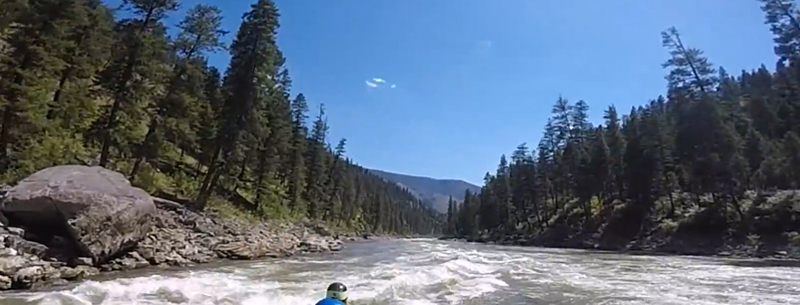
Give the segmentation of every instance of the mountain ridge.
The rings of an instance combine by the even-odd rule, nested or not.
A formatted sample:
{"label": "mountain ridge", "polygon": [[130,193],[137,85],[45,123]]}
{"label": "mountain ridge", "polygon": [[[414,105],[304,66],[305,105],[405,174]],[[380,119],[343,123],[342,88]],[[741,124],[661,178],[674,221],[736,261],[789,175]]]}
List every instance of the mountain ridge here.
{"label": "mountain ridge", "polygon": [[464,200],[465,191],[469,190],[474,193],[480,190],[480,187],[464,180],[447,178],[443,179],[427,177],[423,176],[397,173],[374,169],[366,169],[371,173],[379,177],[405,188],[415,196],[436,210],[443,213],[447,212],[449,197],[460,202]]}

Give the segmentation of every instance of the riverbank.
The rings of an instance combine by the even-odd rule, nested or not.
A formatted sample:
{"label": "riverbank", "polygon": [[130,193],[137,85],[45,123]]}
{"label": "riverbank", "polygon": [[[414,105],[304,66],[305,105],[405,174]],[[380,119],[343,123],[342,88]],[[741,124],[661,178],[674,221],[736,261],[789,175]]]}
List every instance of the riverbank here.
{"label": "riverbank", "polygon": [[[275,222],[255,222],[228,217],[211,212],[197,212],[171,201],[139,193],[136,208],[119,209],[126,204],[118,199],[102,203],[97,198],[113,197],[111,193],[87,192],[88,186],[75,187],[76,181],[64,179],[59,183],[53,178],[46,183],[58,186],[56,190],[37,190],[27,193],[36,195],[47,194],[50,201],[23,201],[20,189],[26,185],[24,181],[10,190],[0,212],[0,290],[41,288],[86,278],[108,271],[121,271],[162,266],[187,267],[224,259],[239,260],[288,257],[299,254],[340,251],[345,239],[352,240],[363,238],[339,236],[323,226],[308,223],[282,224]],[[86,207],[81,211],[73,206],[58,203],[66,202],[65,198],[79,198]],[[80,172],[83,176],[98,173],[97,168],[75,167],[67,170]],[[63,219],[48,218],[53,206]],[[134,210],[143,215],[140,219],[134,219]],[[118,175],[109,171],[100,171],[102,175]],[[65,195],[68,188],[70,196],[58,196],[58,191]],[[112,208],[118,209],[115,213],[108,212]],[[135,232],[143,232],[138,239]],[[53,204],[54,198],[62,201]],[[61,177],[56,173],[49,177]],[[90,194],[94,197],[75,194]],[[24,221],[34,219],[38,222]],[[124,183],[115,187],[122,188]]]}
{"label": "riverbank", "polygon": [[[314,228],[303,225],[288,226],[265,223],[254,225],[231,219],[199,213],[162,201],[157,201],[156,224],[152,231],[132,250],[119,257],[95,266],[89,258],[79,258],[72,262],[50,256],[48,246],[26,239],[26,233],[22,228],[0,227],[0,290],[40,288],[83,279],[108,271],[124,271],[152,267],[187,267],[225,259],[242,260],[289,257],[299,254],[339,251],[343,246],[344,240],[318,233]],[[348,240],[357,240],[353,236]]]}
{"label": "riverbank", "polygon": [[[599,250],[631,255],[651,255],[664,256],[676,255],[737,258],[745,259],[749,258],[784,261],[794,261],[789,265],[800,267],[800,247],[785,247],[781,250],[773,251],[764,251],[749,245],[727,245],[721,249],[696,247],[688,249],[660,247],[653,245],[646,245],[642,247],[623,247],[619,248],[605,247],[590,241],[578,243],[559,243],[545,242],[532,237],[518,236],[507,237],[497,240],[486,238],[469,238],[463,237],[441,236],[437,240],[465,242],[469,242],[507,246],[538,247],[560,249]],[[774,263],[780,265],[780,261]]]}
{"label": "riverbank", "polygon": [[468,235],[444,236],[439,239],[456,239],[473,242],[505,245],[613,251],[634,254],[712,256],[722,257],[800,260],[800,190],[788,190],[771,192],[749,192],[738,201],[739,207],[721,210],[719,205],[690,205],[695,200],[691,194],[674,194],[672,199],[677,208],[670,214],[667,199],[659,201],[649,210],[632,203],[616,203],[599,208],[588,219],[579,205],[573,203],[567,204],[561,213],[552,217],[543,228],[537,227],[531,228],[524,223],[512,232],[501,230]]}

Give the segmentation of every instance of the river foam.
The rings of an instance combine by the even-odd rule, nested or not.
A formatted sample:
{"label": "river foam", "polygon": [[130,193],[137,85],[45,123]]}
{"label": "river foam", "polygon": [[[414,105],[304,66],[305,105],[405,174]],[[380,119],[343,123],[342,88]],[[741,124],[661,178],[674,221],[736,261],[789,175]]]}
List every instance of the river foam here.
{"label": "river foam", "polygon": [[[316,256],[279,261],[270,261],[221,267],[208,270],[171,272],[167,274],[115,279],[103,281],[86,281],[69,290],[17,295],[16,299],[27,304],[51,305],[144,304],[176,304],[231,305],[269,304],[304,305],[313,304],[323,296],[325,287],[329,282],[338,281],[348,284],[352,304],[440,304],[444,302],[457,305],[463,299],[474,298],[494,292],[499,288],[509,286],[500,277],[506,270],[491,259],[473,251],[464,252],[442,244],[418,241],[409,241],[415,248],[388,247],[389,253],[374,253],[346,258],[337,255],[327,256]],[[369,246],[366,242],[357,246]]]}
{"label": "river foam", "polygon": [[386,241],[350,244],[341,254],[300,257],[284,260],[245,262],[193,270],[163,271],[148,275],[84,282],[64,290],[0,296],[0,305],[87,305],[148,304],[259,305],[268,304],[309,305],[321,298],[328,283],[336,281],[345,283],[349,288],[352,304],[408,304],[418,305],[441,304],[549,304],[572,305],[597,304],[645,304],[649,305],[694,304],[799,304],[800,298],[800,269],[771,267],[739,267],[722,260],[679,257],[626,256],[615,254],[567,250],[503,247],[420,239],[416,240]]}

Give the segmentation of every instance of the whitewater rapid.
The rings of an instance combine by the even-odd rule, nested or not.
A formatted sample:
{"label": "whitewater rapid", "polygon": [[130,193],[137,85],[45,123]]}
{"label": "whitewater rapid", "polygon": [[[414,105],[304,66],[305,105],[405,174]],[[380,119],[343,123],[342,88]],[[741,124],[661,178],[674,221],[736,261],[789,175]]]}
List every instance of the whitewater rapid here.
{"label": "whitewater rapid", "polygon": [[351,243],[341,253],[268,261],[231,263],[185,270],[149,270],[142,274],[128,274],[123,278],[94,279],[54,291],[16,293],[0,292],[0,305],[119,304],[308,305],[313,304],[323,296],[325,287],[334,280],[348,285],[351,304],[507,304],[511,305],[524,304],[642,304],[655,305],[678,304],[800,304],[800,267],[762,267],[745,266],[739,261],[705,258],[656,256],[635,256],[574,250],[508,247],[419,239]]}

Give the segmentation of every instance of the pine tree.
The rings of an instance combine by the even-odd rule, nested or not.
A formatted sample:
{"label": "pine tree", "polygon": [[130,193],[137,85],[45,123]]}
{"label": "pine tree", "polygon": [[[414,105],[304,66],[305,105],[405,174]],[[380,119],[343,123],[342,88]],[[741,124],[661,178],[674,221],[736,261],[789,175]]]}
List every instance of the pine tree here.
{"label": "pine tree", "polygon": [[[121,131],[130,129],[122,124],[132,124],[145,118],[144,102],[152,97],[153,87],[161,83],[163,65],[166,61],[166,30],[161,22],[168,12],[176,10],[178,6],[176,0],[130,0],[125,2],[133,11],[133,18],[120,21],[117,27],[117,39],[112,61],[103,73],[103,84],[111,93],[113,100],[105,115],[98,123],[97,131],[99,135],[101,148],[99,162],[99,166],[107,166],[113,145],[122,147],[129,142],[134,142],[136,135]],[[119,122],[126,119],[128,122]]]}
{"label": "pine tree", "polygon": [[700,94],[708,94],[718,81],[715,75],[716,71],[704,56],[702,51],[698,49],[687,47],[683,44],[679,33],[676,28],[672,27],[662,33],[662,45],[669,50],[671,58],[661,66],[672,69],[666,77],[670,91],[680,96],[692,99],[696,98]]}
{"label": "pine tree", "polygon": [[260,135],[258,130],[260,122],[259,109],[263,109],[268,97],[261,93],[262,84],[268,84],[276,69],[276,33],[278,26],[278,12],[271,0],[260,0],[251,6],[251,10],[244,14],[242,23],[230,49],[232,58],[224,79],[223,88],[225,99],[220,115],[220,127],[208,169],[197,198],[198,206],[204,206],[222,173],[231,173],[235,166],[240,165],[239,177],[243,175],[246,162],[245,156],[250,150],[244,148],[239,144]]}
{"label": "pine tree", "polygon": [[604,115],[606,130],[604,134],[609,153],[609,166],[611,170],[608,184],[605,189],[609,194],[614,193],[616,198],[622,198],[624,191],[624,183],[623,172],[624,168],[623,157],[626,145],[625,140],[621,132],[621,123],[616,108],[612,105],[606,110]]}
{"label": "pine tree", "polygon": [[535,172],[534,163],[529,151],[525,143],[518,146],[511,157],[512,162],[509,168],[509,182],[511,190],[512,213],[510,213],[510,217],[519,221],[528,220],[528,213],[538,214],[538,205],[535,198],[534,188],[531,187],[535,178]]}
{"label": "pine tree", "polygon": [[[222,49],[219,9],[201,4],[187,11],[185,20],[171,29],[162,21],[178,7],[174,0],[124,0],[123,7],[132,11],[128,18],[115,20],[111,9],[97,0],[71,0],[67,1],[5,1],[0,16],[0,109],[3,119],[0,129],[2,171],[0,181],[7,183],[19,180],[29,173],[48,166],[63,164],[95,164],[98,153],[101,165],[132,175],[132,184],[159,195],[163,194],[189,202],[195,197],[195,209],[228,200],[245,213],[273,220],[295,220],[311,214],[341,229],[364,232],[406,234],[412,233],[433,234],[443,229],[445,220],[406,190],[373,175],[345,156],[345,140],[332,149],[326,139],[328,126],[322,110],[311,133],[306,125],[308,106],[302,93],[291,93],[291,79],[276,40],[279,14],[271,1],[258,1],[245,16],[230,50],[232,58],[224,77],[204,57]],[[170,40],[167,33],[178,33]]]}
{"label": "pine tree", "polygon": [[110,56],[113,31],[113,17],[108,9],[101,5],[99,1],[76,1],[84,5],[71,11],[74,24],[68,36],[69,42],[64,46],[63,55],[65,65],[59,76],[58,85],[47,113],[47,119],[58,121],[59,128],[77,130],[82,134],[86,133],[92,122],[97,119],[97,107],[95,101],[100,95],[95,91],[93,77],[99,72]]}
{"label": "pine tree", "polygon": [[203,71],[204,75],[203,77],[204,81],[202,92],[203,99],[198,103],[197,118],[193,123],[192,129],[194,129],[197,143],[195,145],[198,151],[197,158],[197,173],[199,173],[202,165],[211,163],[214,156],[212,154],[216,147],[216,140],[220,123],[220,119],[219,115],[222,109],[223,99],[221,87],[222,83],[220,72],[216,68],[206,66]]}
{"label": "pine tree", "polygon": [[326,203],[326,183],[328,180],[328,159],[326,156],[326,150],[325,146],[328,129],[327,121],[325,115],[324,105],[320,105],[318,114],[312,125],[311,138],[309,145],[307,160],[308,159],[309,172],[306,184],[305,199],[308,204],[309,217],[315,219],[320,216],[320,207],[324,207]]}
{"label": "pine tree", "polygon": [[[3,8],[4,10],[0,16],[0,38],[4,37],[9,33],[7,33],[12,24],[14,24],[20,16],[26,12],[26,1],[20,0],[9,0],[3,2]],[[1,47],[0,50],[4,50]]]}
{"label": "pine tree", "polygon": [[327,189],[329,192],[326,199],[328,204],[325,208],[325,218],[330,221],[337,220],[341,218],[343,203],[345,176],[344,167],[346,148],[346,139],[344,138],[339,141],[334,150],[334,155],[328,173]]}
{"label": "pine tree", "polygon": [[761,8],[765,15],[765,23],[770,25],[770,29],[774,35],[775,49],[775,54],[779,56],[781,62],[791,59],[796,59],[800,54],[800,21],[797,20],[800,13],[797,9],[795,2],[791,0],[759,0],[762,4]]}
{"label": "pine tree", "polygon": [[597,128],[593,137],[589,154],[588,175],[590,179],[587,187],[592,196],[596,196],[601,199],[609,197],[609,194],[603,194],[607,189],[609,178],[612,172],[610,151],[606,143],[604,131],[602,128]]}
{"label": "pine tree", "polygon": [[306,182],[307,176],[306,169],[305,156],[307,148],[307,143],[308,131],[306,125],[308,106],[304,95],[300,94],[291,102],[292,120],[291,158],[289,162],[288,187],[289,201],[294,212],[304,216],[307,212],[303,196],[306,189]]}
{"label": "pine tree", "polygon": [[456,223],[457,211],[456,204],[451,195],[448,199],[448,208],[446,218],[447,216],[447,226],[445,231],[447,235],[448,234],[452,235],[456,234]]}
{"label": "pine tree", "polygon": [[[572,105],[561,95],[553,107],[532,160],[523,144],[513,152],[511,165],[503,157],[495,175],[487,174],[480,192],[473,199],[480,202],[477,209],[479,229],[488,231],[485,237],[501,240],[517,231],[508,229],[528,225],[530,233],[537,235],[533,240],[559,245],[575,243],[575,239],[625,240],[649,237],[662,238],[651,234],[675,234],[664,231],[665,225],[676,221],[682,234],[719,234],[729,242],[754,232],[750,222],[757,221],[766,207],[745,206],[743,202],[749,191],[768,193],[775,189],[791,189],[800,187],[796,168],[800,168],[800,139],[797,135],[800,115],[798,77],[800,73],[800,62],[795,55],[797,32],[793,25],[795,16],[800,16],[792,2],[779,0],[760,0],[776,38],[776,52],[781,58],[773,74],[764,66],[734,77],[722,68],[716,69],[699,49],[686,46],[675,27],[662,32],[663,44],[671,56],[662,66],[669,69],[667,93],[639,107],[632,107],[630,114],[620,118],[613,105],[604,112],[605,124],[594,129],[587,119],[588,106],[583,100]],[[470,205],[463,205],[458,223],[468,227]],[[463,236],[473,234],[468,229],[457,232]],[[573,217],[582,214],[584,222]],[[508,205],[508,189],[512,204]]]}
{"label": "pine tree", "polygon": [[783,154],[785,159],[783,164],[785,164],[783,168],[785,177],[789,183],[789,187],[795,189],[800,188],[800,136],[799,136],[793,132],[788,132],[783,139]]}
{"label": "pine tree", "polygon": [[[0,75],[0,109],[2,116],[0,123],[0,173],[5,173],[13,163],[24,156],[23,152],[36,143],[30,136],[41,134],[47,129],[49,123],[45,116],[50,104],[46,95],[56,90],[51,82],[67,64],[62,50],[71,45],[70,32],[63,30],[75,26],[80,26],[82,17],[79,13],[86,10],[86,6],[70,1],[65,2],[55,1],[43,1],[34,5],[20,7],[15,17],[1,17],[19,25],[4,38],[8,52],[1,59],[0,65],[3,69]],[[12,14],[15,7],[11,2]]]}
{"label": "pine tree", "polygon": [[193,72],[202,72],[202,66],[198,65],[198,59],[202,59],[206,52],[214,52],[225,47],[219,40],[225,33],[221,28],[222,15],[219,9],[213,6],[197,5],[189,10],[185,18],[179,23],[178,27],[181,31],[172,46],[176,51],[165,93],[150,105],[150,118],[147,131],[135,154],[135,160],[130,173],[131,179],[135,177],[140,168],[141,162],[148,158],[157,158],[159,147],[164,131],[159,129],[167,128],[174,134],[179,135],[183,138],[190,136],[187,131],[190,120],[185,120],[187,114],[194,113],[190,99],[187,95],[199,89],[192,86],[191,79],[188,75]]}

